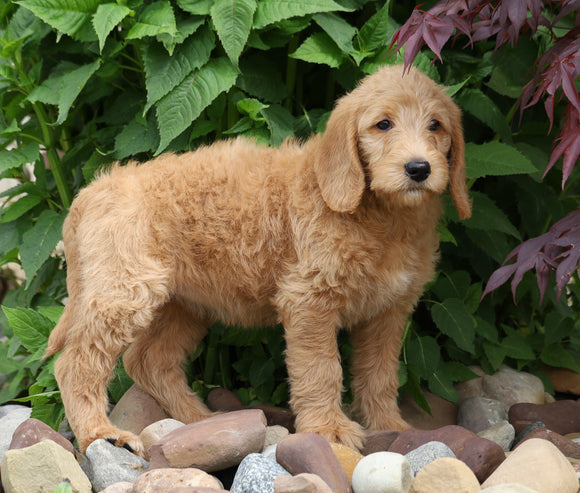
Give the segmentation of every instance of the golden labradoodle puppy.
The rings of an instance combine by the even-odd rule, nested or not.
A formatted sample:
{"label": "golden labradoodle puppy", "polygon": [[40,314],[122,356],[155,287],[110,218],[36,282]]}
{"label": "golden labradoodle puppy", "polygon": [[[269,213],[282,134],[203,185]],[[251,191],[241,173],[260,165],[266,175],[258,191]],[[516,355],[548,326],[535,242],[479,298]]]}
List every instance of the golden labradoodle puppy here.
{"label": "golden labradoodle puppy", "polygon": [[[107,386],[117,359],[123,354],[125,368],[137,384],[156,399],[172,417],[188,424],[212,414],[188,386],[182,366],[216,320],[245,327],[283,323],[292,407],[298,431],[314,431],[327,439],[358,448],[364,443],[364,429],[406,429],[397,407],[398,359],[403,328],[426,283],[433,278],[438,246],[437,222],[441,213],[440,195],[448,188],[461,219],[471,215],[465,177],[464,146],[459,110],[442,88],[413,68],[404,75],[401,66],[389,66],[364,79],[356,89],[338,101],[324,133],[301,143],[288,141],[278,149],[263,147],[242,139],[219,143],[180,155],[165,154],[143,165],[116,166],[79,193],[71,208],[63,230],[67,258],[69,304],[50,337],[47,356],[62,351],[55,368],[68,420],[83,451],[94,439],[109,439],[143,454],[142,444],[135,435],[112,426],[107,417]],[[355,422],[346,417],[341,408],[342,372],[336,338],[339,328],[349,330],[354,349],[353,380]]]}

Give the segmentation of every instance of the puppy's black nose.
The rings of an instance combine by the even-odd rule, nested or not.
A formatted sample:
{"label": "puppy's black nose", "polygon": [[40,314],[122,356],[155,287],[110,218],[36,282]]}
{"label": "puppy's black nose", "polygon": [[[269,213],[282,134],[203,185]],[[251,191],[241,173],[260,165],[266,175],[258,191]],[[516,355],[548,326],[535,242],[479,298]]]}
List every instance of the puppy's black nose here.
{"label": "puppy's black nose", "polygon": [[413,161],[406,163],[404,167],[406,175],[412,180],[418,183],[422,182],[428,178],[431,172],[431,170],[429,162],[423,161]]}

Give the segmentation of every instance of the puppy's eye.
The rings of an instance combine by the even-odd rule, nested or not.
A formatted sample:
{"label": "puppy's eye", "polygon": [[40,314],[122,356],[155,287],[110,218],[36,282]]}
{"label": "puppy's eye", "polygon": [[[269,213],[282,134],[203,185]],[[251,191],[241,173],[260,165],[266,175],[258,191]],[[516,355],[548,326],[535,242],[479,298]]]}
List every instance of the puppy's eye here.
{"label": "puppy's eye", "polygon": [[429,130],[434,132],[439,130],[441,127],[441,125],[439,121],[434,119],[435,120],[431,120],[431,121],[428,128]]}
{"label": "puppy's eye", "polygon": [[379,130],[383,131],[387,131],[391,129],[392,127],[392,123],[390,122],[391,121],[386,119],[377,123],[376,126]]}

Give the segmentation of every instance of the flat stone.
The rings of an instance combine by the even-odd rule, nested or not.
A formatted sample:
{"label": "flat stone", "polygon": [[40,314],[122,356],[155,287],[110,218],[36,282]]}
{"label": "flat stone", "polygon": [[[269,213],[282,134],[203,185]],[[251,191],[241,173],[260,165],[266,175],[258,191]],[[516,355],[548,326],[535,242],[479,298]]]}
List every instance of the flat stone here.
{"label": "flat stone", "polygon": [[[556,392],[571,394],[574,394],[580,396],[580,374],[569,369],[562,368],[546,367],[543,371],[547,374]],[[580,363],[578,366],[579,373],[580,371]]]}
{"label": "flat stone", "polygon": [[185,424],[171,418],[166,418],[151,424],[144,428],[139,435],[147,455],[150,447],[170,432],[182,427]]}
{"label": "flat stone", "polygon": [[394,493],[407,492],[413,479],[411,467],[407,459],[403,456],[399,454],[390,452],[377,452],[366,456],[359,462],[354,471],[352,478],[352,486],[354,493]]}
{"label": "flat stone", "polygon": [[360,453],[363,455],[368,455],[372,453],[383,451],[387,451],[392,444],[400,434],[400,431],[390,430],[383,430],[379,431],[372,431],[367,434],[364,446]]}
{"label": "flat stone", "polygon": [[338,460],[341,466],[345,472],[350,483],[352,480],[352,475],[355,468],[358,463],[364,457],[359,452],[344,445],[336,443],[330,443],[331,448]]}
{"label": "flat stone", "polygon": [[545,428],[536,428],[530,432],[527,436],[514,447],[515,450],[528,440],[533,439],[542,439],[550,441],[553,444],[562,452],[562,454],[569,458],[580,459],[580,445],[569,439],[557,433]]}
{"label": "flat stone", "polygon": [[233,392],[224,388],[217,388],[210,391],[206,399],[208,408],[212,411],[217,412],[229,412],[246,409],[240,398]]}
{"label": "flat stone", "polygon": [[291,474],[310,473],[319,475],[329,486],[334,493],[347,493],[351,491],[350,483],[345,472],[342,468],[329,443],[319,435],[314,433],[296,433],[286,437],[278,443],[276,451],[276,461]]}
{"label": "flat stone", "polygon": [[485,430],[499,422],[508,420],[508,406],[497,400],[491,399],[484,397],[472,397],[461,402],[459,406],[457,418],[457,425],[461,426],[475,433]]}
{"label": "flat stone", "polygon": [[314,474],[303,473],[295,476],[278,476],[274,481],[274,493],[332,493],[332,491],[328,485],[318,476]]}
{"label": "flat stone", "polygon": [[417,475],[413,481],[408,493],[431,493],[435,492],[456,493],[478,493],[480,489],[479,481],[468,466],[460,460],[452,458],[440,458],[424,467]]}
{"label": "flat stone", "polygon": [[444,443],[453,451],[457,458],[467,464],[477,477],[480,482],[485,480],[499,465],[505,458],[505,454],[502,448],[497,444],[481,437],[466,429],[455,425],[451,425],[435,430],[406,430],[399,436],[391,446],[389,451],[399,453],[404,455],[424,444],[431,441],[438,441]]}
{"label": "flat stone", "polygon": [[86,453],[87,461],[83,464],[83,468],[87,474],[96,491],[100,491],[115,483],[123,481],[133,482],[142,474],[148,470],[148,462],[142,458],[134,454],[123,448],[117,447],[104,439],[100,439],[92,442],[87,448]]}
{"label": "flat stone", "polygon": [[453,452],[448,446],[441,442],[431,441],[424,444],[406,454],[405,457],[410,463],[413,475],[416,476],[419,471],[432,462],[438,459],[447,457],[456,458],[455,454]]}
{"label": "flat stone", "polygon": [[262,450],[266,433],[266,418],[261,410],[240,410],[211,417],[194,423],[188,424],[167,434],[149,448],[150,469],[173,467],[187,467],[198,468],[208,472],[218,471],[239,464],[246,455]]}
{"label": "flat stone", "polygon": [[12,493],[51,492],[56,486],[65,481],[69,482],[76,493],[91,493],[92,489],[91,483],[84,473],[73,455],[52,440],[45,440],[26,448],[7,450],[3,457],[1,465],[2,475],[2,485],[5,493]]}
{"label": "flat stone", "polygon": [[456,424],[458,409],[456,405],[426,390],[422,390],[431,410],[431,415],[420,407],[410,395],[406,393],[401,400],[400,407],[402,418],[414,428],[426,430],[438,429],[444,426]]}
{"label": "flat stone", "polygon": [[174,492],[178,488],[211,488],[211,491],[223,491],[222,485],[218,479],[201,470],[193,468],[185,468],[181,469],[171,468],[162,468],[146,472],[137,478],[133,486],[133,493],[161,493],[169,491]]}
{"label": "flat stone", "polygon": [[73,445],[61,435],[43,422],[33,418],[29,418],[19,425],[14,432],[12,440],[9,449],[16,449],[25,448],[45,440],[51,440],[61,446],[68,451],[74,456],[75,452]]}
{"label": "flat stone", "polygon": [[509,451],[514,443],[515,435],[515,428],[507,421],[502,421],[485,430],[478,432],[478,436],[492,441],[501,446],[504,451]]}
{"label": "flat stone", "polygon": [[531,439],[526,441],[509,455],[505,461],[490,475],[482,485],[482,489],[507,483],[517,483],[526,486],[539,493],[578,493],[578,479],[572,466],[563,454],[550,441],[539,439]]}
{"label": "flat stone", "polygon": [[15,430],[25,421],[30,418],[31,412],[31,408],[20,406],[13,406],[11,410],[0,419],[0,461],[4,453],[9,449]]}
{"label": "flat stone", "polygon": [[500,401],[509,406],[519,403],[529,403],[542,404],[544,401],[544,387],[542,381],[534,375],[524,372],[519,372],[503,365],[498,372],[493,375],[484,375],[482,378],[482,384],[483,396]]}
{"label": "flat stone", "polygon": [[290,476],[290,473],[274,460],[268,458],[258,453],[253,453],[245,457],[239,465],[230,490],[231,493],[274,493],[274,481],[276,477],[283,475]]}
{"label": "flat stone", "polygon": [[129,431],[137,435],[141,433],[143,429],[151,424],[170,417],[167,414],[155,400],[134,383],[121,398],[110,413],[109,418],[112,424],[124,430]]}
{"label": "flat stone", "polygon": [[551,403],[543,404],[518,403],[511,406],[509,412],[509,421],[518,433],[533,422],[540,421],[544,423],[549,429],[563,435],[575,432],[580,432],[580,403],[572,400],[562,400]]}

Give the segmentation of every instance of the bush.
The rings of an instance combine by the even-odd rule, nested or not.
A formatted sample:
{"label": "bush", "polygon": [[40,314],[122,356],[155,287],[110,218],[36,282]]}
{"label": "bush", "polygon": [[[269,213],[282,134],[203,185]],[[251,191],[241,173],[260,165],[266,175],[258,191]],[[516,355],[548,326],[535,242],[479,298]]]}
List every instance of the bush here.
{"label": "bush", "polygon": [[[66,291],[62,257],[55,253],[61,226],[73,196],[103,168],[117,160],[145,160],[162,152],[182,152],[222,138],[243,135],[277,146],[288,136],[303,138],[323,129],[334,99],[382,64],[403,62],[403,55],[390,46],[394,35],[411,14],[413,3],[376,0],[317,0],[309,2],[198,0],[133,0],[105,3],[94,0],[21,0],[0,5],[0,178],[15,178],[14,186],[1,194],[6,201],[0,211],[0,264],[9,278],[15,264],[21,266],[27,279],[6,292],[0,323],[7,340],[0,343],[0,372],[8,377],[0,393],[0,403],[18,399],[32,401],[34,416],[56,426],[63,414],[53,373],[53,361],[40,359],[49,334],[61,313]],[[539,291],[529,274],[522,278],[515,305],[505,287],[480,301],[484,283],[515,246],[526,239],[545,233],[551,222],[578,208],[578,176],[572,169],[563,191],[554,172],[541,179],[549,159],[552,133],[563,131],[565,101],[553,98],[553,123],[535,106],[525,110],[520,125],[513,121],[520,95],[531,79],[530,66],[558,42],[551,27],[539,25],[535,31],[522,32],[514,44],[496,46],[492,39],[475,40],[468,51],[462,45],[414,52],[416,66],[447,87],[464,111],[466,152],[474,215],[461,224],[449,203],[440,227],[442,260],[436,277],[407,326],[401,360],[401,387],[425,406],[421,385],[450,400],[457,399],[452,382],[472,377],[469,364],[478,364],[490,373],[504,363],[539,374],[542,364],[575,368],[580,356],[577,284],[569,282],[560,297],[548,290],[541,304]],[[192,356],[189,374],[194,388],[202,393],[217,385],[233,388],[248,404],[258,401],[280,404],[287,399],[281,330],[243,332],[216,325],[198,352]],[[554,2],[541,11],[548,20],[560,15],[559,35],[574,31],[574,13]],[[109,390],[114,401],[131,382],[120,366]],[[350,347],[346,336],[339,337],[344,359],[348,364]]]}

